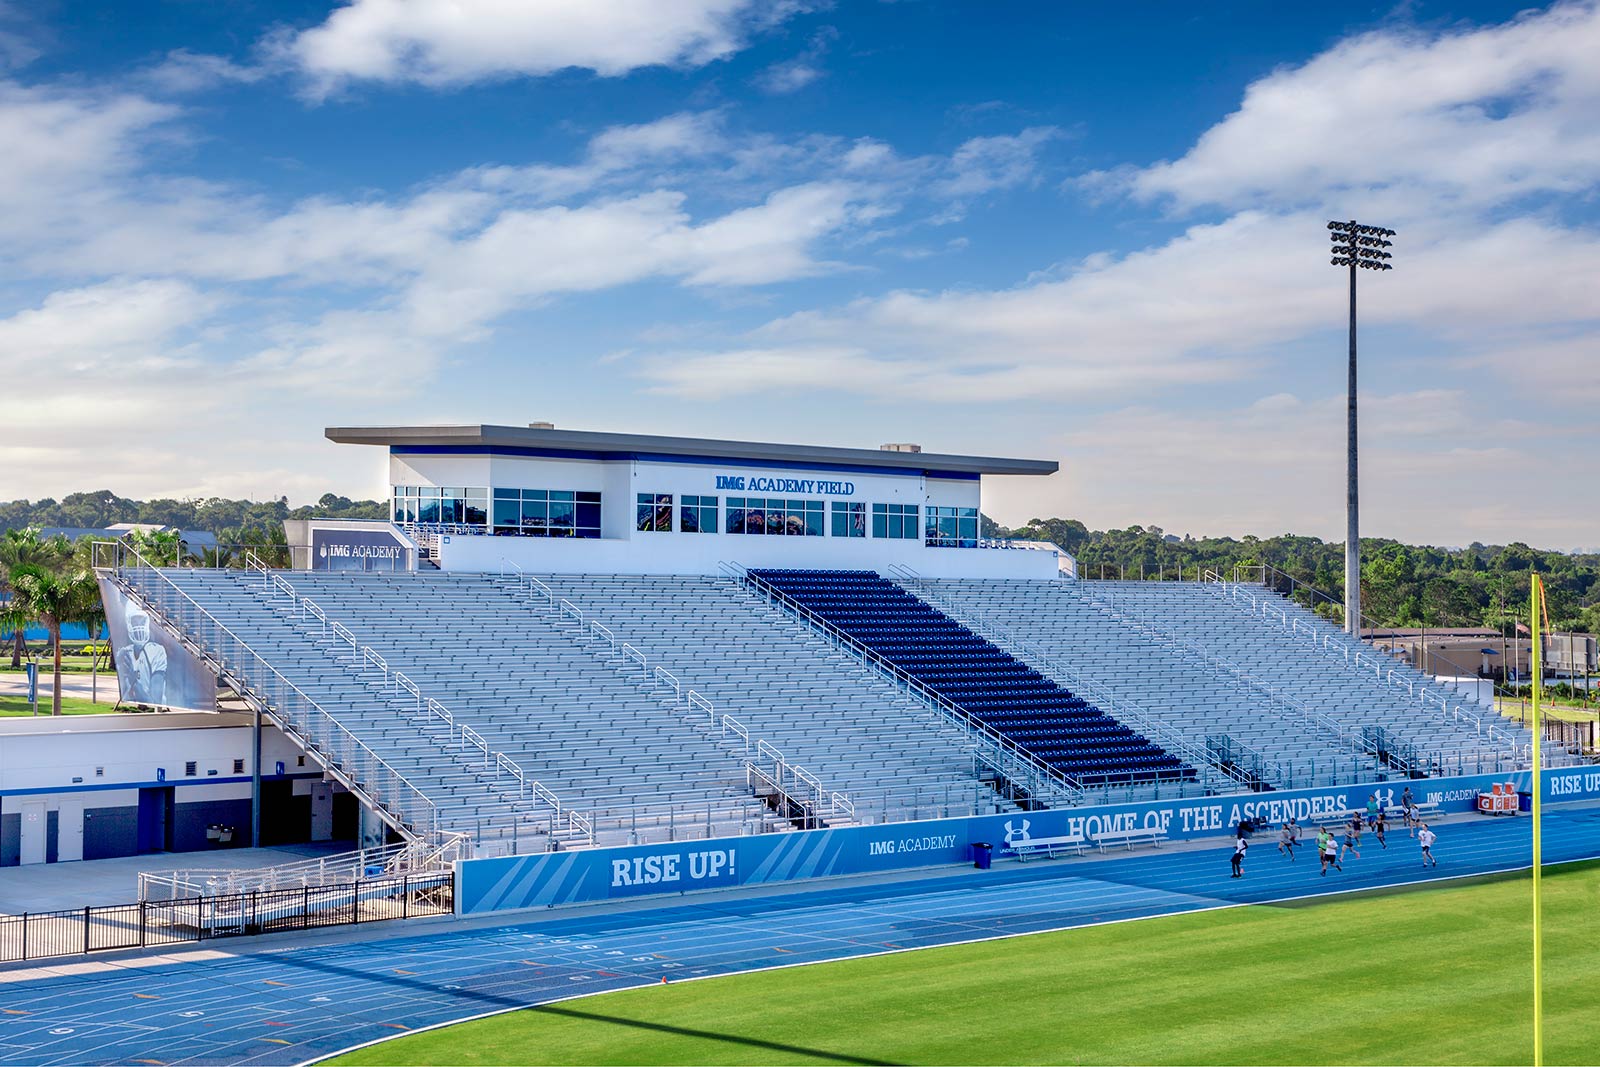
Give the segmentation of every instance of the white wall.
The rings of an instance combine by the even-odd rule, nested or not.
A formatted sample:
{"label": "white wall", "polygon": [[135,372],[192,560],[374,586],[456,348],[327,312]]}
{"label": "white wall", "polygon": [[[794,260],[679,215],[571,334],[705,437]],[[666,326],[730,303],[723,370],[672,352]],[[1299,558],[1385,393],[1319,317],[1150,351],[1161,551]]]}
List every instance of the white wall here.
{"label": "white wall", "polygon": [[715,534],[673,533],[637,533],[634,540],[500,537],[449,535],[441,537],[439,560],[443,570],[499,572],[505,558],[528,573],[603,574],[717,574],[719,561],[733,561],[747,567],[784,567],[814,569],[869,569],[881,571],[898,562],[928,577],[1057,578],[1057,557],[1053,552],[1030,550],[928,548],[919,540],[859,539]]}
{"label": "white wall", "polygon": [[[112,785],[146,786],[157,781],[157,769],[164,769],[167,783],[193,782],[212,777],[234,777],[233,761],[244,759],[244,774],[251,774],[252,741],[249,715],[174,714],[170,715],[130,714],[73,718],[66,723],[35,720],[0,721],[0,789],[8,793],[83,785],[102,789]],[[285,761],[288,771],[317,769],[309,760],[307,768],[296,768],[296,758],[302,751],[273,727],[263,731],[263,768],[270,774],[277,760]],[[196,778],[185,778],[185,762],[193,760],[198,765]],[[236,725],[213,725],[218,718],[233,721]]]}

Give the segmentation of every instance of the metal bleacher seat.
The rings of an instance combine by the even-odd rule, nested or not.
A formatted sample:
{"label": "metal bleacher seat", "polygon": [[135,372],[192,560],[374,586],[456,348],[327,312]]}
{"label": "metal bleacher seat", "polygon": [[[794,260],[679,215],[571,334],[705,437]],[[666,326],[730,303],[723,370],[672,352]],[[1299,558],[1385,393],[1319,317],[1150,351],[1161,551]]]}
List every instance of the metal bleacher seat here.
{"label": "metal bleacher seat", "polygon": [[[1220,588],[1192,582],[918,579],[953,615],[1002,620],[1058,662],[1144,708],[1199,744],[1223,734],[1269,760],[1283,775],[1275,786],[1312,785],[1367,779],[1380,769],[1370,752],[1374,731],[1383,730],[1384,745],[1407,752],[1428,772],[1495,770],[1510,758],[1506,745],[1442,714],[1437,701],[1426,706],[1409,690],[1309,643],[1304,632],[1314,625],[1372,656],[1373,651],[1290,602],[1274,597],[1274,607],[1301,618],[1301,632],[1239,606]],[[1497,738],[1517,731],[1495,719]],[[1414,687],[1434,684],[1415,671]],[[1351,740],[1367,738],[1365,749]]]}
{"label": "metal bleacher seat", "polygon": [[751,576],[824,619],[990,727],[1006,735],[1037,758],[1078,781],[1131,783],[1153,779],[1194,777],[1192,767],[889,580],[869,571],[752,570]]}

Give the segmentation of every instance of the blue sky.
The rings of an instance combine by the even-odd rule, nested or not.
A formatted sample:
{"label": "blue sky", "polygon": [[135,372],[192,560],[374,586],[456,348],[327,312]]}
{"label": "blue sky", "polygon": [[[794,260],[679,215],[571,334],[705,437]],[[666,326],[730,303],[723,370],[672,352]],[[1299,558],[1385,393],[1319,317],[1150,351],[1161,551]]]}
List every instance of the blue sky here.
{"label": "blue sky", "polygon": [[1342,534],[1344,280],[1326,261],[1326,218],[1356,216],[1397,228],[1397,271],[1363,280],[1364,532],[1444,544],[1519,539],[1554,548],[1600,545],[1597,180],[1600,164],[1600,9],[1588,2],[1527,11],[1508,4],[1150,6],[773,0],[360,0],[339,4],[171,0],[142,4],[0,4],[0,289],[0,379],[8,383],[0,499],[108,487],[126,495],[376,495],[384,481],[379,455],[322,441],[324,425],[482,421],[853,445],[915,440],[928,449],[1060,458],[1060,476],[992,485],[985,507],[1004,522],[1061,514],[1100,526],[1151,523],[1176,532]]}

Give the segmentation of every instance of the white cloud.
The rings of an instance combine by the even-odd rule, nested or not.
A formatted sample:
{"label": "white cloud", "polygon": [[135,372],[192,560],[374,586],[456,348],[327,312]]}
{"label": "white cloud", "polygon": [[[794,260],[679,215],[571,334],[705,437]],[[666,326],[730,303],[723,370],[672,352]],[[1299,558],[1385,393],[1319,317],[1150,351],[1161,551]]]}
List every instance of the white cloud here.
{"label": "white cloud", "polygon": [[[987,509],[1027,517],[1071,514],[1097,529],[1149,522],[1179,533],[1268,536],[1292,531],[1342,541],[1344,518],[1344,397],[1273,394],[1239,405],[1196,405],[1175,409],[1147,405],[1122,407],[1078,417],[1051,441],[1051,451],[1063,456],[1063,474],[1046,482],[1014,480],[985,493]],[[1559,436],[1536,424],[1509,420],[1494,413],[1494,404],[1460,389],[1431,389],[1400,393],[1362,394],[1362,511],[1364,536],[1450,544],[1533,539],[1545,544],[1574,545],[1591,540],[1592,522],[1568,499],[1505,490],[1509,483],[1526,489]]]}
{"label": "white cloud", "polygon": [[1140,199],[1168,198],[1181,207],[1343,204],[1358,212],[1426,213],[1461,205],[1492,205],[1537,192],[1572,193],[1591,188],[1600,172],[1600,42],[1600,6],[1589,2],[1560,5],[1496,26],[1430,35],[1417,31],[1384,30],[1349,39],[1302,65],[1281,70],[1250,85],[1238,110],[1208,130],[1183,157],[1146,168],[1091,176],[1091,181],[1124,188]]}
{"label": "white cloud", "polygon": [[957,200],[1033,183],[1038,177],[1037,155],[1041,146],[1060,135],[1056,127],[1030,127],[1015,135],[989,136],[969,139],[958,148],[950,160],[950,175],[937,186],[941,194]]}
{"label": "white cloud", "polygon": [[638,68],[659,65],[700,66],[735,52],[752,26],[781,16],[791,7],[762,0],[385,0],[356,0],[334,11],[321,25],[286,38],[278,48],[324,91],[350,81],[415,82],[432,86],[448,86],[504,77],[544,75],[567,68],[583,68],[604,76],[619,76]]}
{"label": "white cloud", "polygon": [[824,74],[822,64],[831,43],[838,35],[836,29],[830,26],[824,27],[813,34],[807,46],[802,52],[788,60],[773,64],[761,72],[754,80],[755,86],[764,92],[775,95],[786,95],[797,91],[820,79]]}

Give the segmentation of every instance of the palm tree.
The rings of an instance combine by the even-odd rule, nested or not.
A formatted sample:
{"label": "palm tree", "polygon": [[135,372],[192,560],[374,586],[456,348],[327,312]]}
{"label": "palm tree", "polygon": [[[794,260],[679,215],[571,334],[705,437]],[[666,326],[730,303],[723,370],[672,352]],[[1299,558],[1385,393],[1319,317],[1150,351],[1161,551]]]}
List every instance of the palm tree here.
{"label": "palm tree", "polygon": [[71,545],[65,537],[41,538],[37,528],[7,529],[0,538],[0,593],[6,594],[0,614],[0,631],[9,631],[12,648],[12,669],[21,669],[23,657],[27,654],[26,629],[35,619],[17,607],[9,597],[9,576],[16,567],[34,565],[53,571],[59,569],[72,554]]}
{"label": "palm tree", "polygon": [[24,564],[11,571],[12,611],[24,613],[43,622],[49,631],[54,647],[52,715],[61,715],[61,671],[62,663],[61,630],[65,623],[91,620],[101,609],[98,585],[92,572],[79,570],[58,575],[36,564]]}

